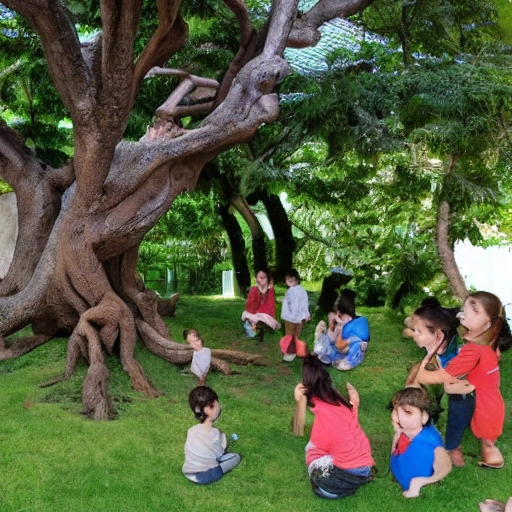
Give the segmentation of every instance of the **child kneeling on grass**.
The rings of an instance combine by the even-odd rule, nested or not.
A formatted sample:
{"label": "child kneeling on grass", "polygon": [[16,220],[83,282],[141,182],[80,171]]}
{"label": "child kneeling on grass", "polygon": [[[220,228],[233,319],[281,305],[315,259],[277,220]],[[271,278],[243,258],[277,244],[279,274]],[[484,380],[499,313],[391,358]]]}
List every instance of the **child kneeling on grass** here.
{"label": "child kneeling on grass", "polygon": [[431,423],[429,413],[430,403],[427,392],[424,388],[411,386],[398,391],[393,397],[392,401],[393,409],[391,417],[395,433],[392,445],[391,464],[391,470],[395,478],[402,487],[404,498],[418,497],[423,486],[439,481],[450,473],[452,464],[449,454],[444,447],[441,435]]}
{"label": "child kneeling on grass", "polygon": [[359,487],[372,480],[374,462],[369,441],[358,421],[359,396],[354,387],[347,382],[348,400],[342,396],[332,383],[331,378],[324,365],[315,355],[306,355],[302,365],[302,382],[295,387],[294,395],[297,403],[293,425],[295,434],[303,435],[306,410],[306,404],[315,416],[310,438],[306,448],[306,462],[313,492],[318,497],[332,499],[353,495]]}
{"label": "child kneeling on grass", "polygon": [[188,431],[184,449],[185,453],[185,461],[182,468],[183,475],[192,482],[205,485],[220,480],[225,473],[235,468],[241,461],[240,455],[233,453],[226,453],[227,441],[225,433],[214,427],[213,424],[221,414],[221,409],[216,392],[207,386],[198,386],[189,393],[189,404],[196,418],[200,423],[192,427]]}

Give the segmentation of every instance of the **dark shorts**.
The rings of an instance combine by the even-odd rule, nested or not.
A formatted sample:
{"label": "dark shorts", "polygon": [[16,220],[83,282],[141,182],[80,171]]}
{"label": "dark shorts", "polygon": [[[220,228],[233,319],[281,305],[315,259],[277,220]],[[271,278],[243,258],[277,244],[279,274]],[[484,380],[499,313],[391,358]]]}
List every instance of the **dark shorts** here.
{"label": "dark shorts", "polygon": [[193,475],[184,475],[189,479],[194,482],[198,484],[205,485],[215,482],[221,479],[224,474],[222,469],[220,465],[206,471],[194,473]]}
{"label": "dark shorts", "polygon": [[313,493],[317,496],[323,498],[340,498],[352,495],[356,492],[359,487],[373,480],[373,475],[371,471],[367,476],[355,474],[332,465],[327,472],[326,470],[319,467],[312,470],[310,476]]}

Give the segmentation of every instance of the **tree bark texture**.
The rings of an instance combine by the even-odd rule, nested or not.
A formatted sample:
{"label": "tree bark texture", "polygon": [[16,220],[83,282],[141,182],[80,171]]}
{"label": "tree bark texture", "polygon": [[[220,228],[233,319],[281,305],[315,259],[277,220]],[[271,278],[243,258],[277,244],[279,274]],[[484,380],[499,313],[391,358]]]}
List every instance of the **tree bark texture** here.
{"label": "tree bark texture", "polygon": [[228,235],[231,247],[232,260],[239,289],[243,296],[246,296],[251,283],[251,276],[247,261],[245,242],[242,231],[238,222],[232,213],[230,213],[230,203],[219,205],[219,213],[221,216],[224,227]]}
{"label": "tree bark texture", "polygon": [[256,215],[247,201],[243,196],[237,193],[234,193],[231,198],[231,204],[240,214],[249,227],[251,233],[253,257],[255,272],[259,269],[267,269],[266,242],[266,236]]}
{"label": "tree bark texture", "polygon": [[448,280],[454,295],[462,301],[464,301],[468,293],[464,280],[457,266],[449,236],[450,216],[450,206],[447,200],[442,200],[439,206],[437,226],[437,247],[443,270]]}
{"label": "tree bark texture", "polygon": [[274,271],[274,279],[277,281],[284,281],[286,274],[293,266],[293,257],[296,247],[296,243],[292,233],[292,225],[280,199],[277,195],[262,191],[260,197],[266,209],[269,220],[274,234],[275,244],[275,255],[276,263]]}
{"label": "tree bark texture", "polygon": [[[88,363],[82,398],[85,415],[102,420],[112,416],[112,403],[109,396],[106,359],[118,345],[121,363],[130,377],[133,387],[149,396],[159,395],[133,354],[139,336],[148,349],[174,364],[191,361],[191,349],[173,341],[158,311],[158,296],[144,287],[136,272],[137,252],[143,237],[170,208],[178,194],[194,188],[205,164],[227,148],[249,140],[261,124],[275,121],[280,111],[274,88],[289,72],[282,54],[292,32],[295,45],[309,45],[309,38],[323,22],[334,17],[352,14],[367,6],[372,0],[322,0],[298,20],[296,0],[274,0],[267,24],[258,32],[251,24],[246,6],[240,0],[224,0],[240,26],[240,47],[218,87],[212,83],[216,96],[197,128],[183,129],[179,118],[183,114],[177,96],[189,94],[198,78],[182,71],[184,86],[178,87],[160,107],[146,134],[135,143],[122,140],[141,82],[152,68],[158,69],[187,44],[188,27],[180,13],[181,3],[155,0],[158,25],[142,52],[135,53],[142,3],[138,0],[119,2],[100,0],[101,32],[92,42],[82,46],[69,10],[58,0],[4,0],[3,5],[21,15],[39,37],[52,79],[73,124],[74,156],[67,164],[55,170],[40,160],[9,125],[0,121],[0,177],[12,186],[17,198],[19,231],[12,263],[0,287],[0,359],[22,355],[51,339],[61,328],[70,332],[65,373],[69,377],[80,358]],[[215,364],[225,372],[227,361],[262,362],[249,356],[220,352],[214,355]],[[10,341],[5,337],[31,324],[34,336]]]}

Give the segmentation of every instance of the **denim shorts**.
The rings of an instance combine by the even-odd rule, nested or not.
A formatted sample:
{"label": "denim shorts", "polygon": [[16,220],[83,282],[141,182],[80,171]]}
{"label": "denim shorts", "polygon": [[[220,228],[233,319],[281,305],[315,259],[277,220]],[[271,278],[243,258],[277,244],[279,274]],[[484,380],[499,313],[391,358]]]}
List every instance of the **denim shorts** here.
{"label": "denim shorts", "polygon": [[206,471],[196,473],[186,474],[185,473],[185,477],[191,481],[202,485],[206,485],[217,481],[221,479],[224,474],[222,469],[220,465],[217,466]]}

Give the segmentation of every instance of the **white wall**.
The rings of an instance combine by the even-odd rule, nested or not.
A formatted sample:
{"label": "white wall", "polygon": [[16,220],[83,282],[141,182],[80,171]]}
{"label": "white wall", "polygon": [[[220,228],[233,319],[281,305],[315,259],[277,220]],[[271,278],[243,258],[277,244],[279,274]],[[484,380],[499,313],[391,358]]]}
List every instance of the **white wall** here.
{"label": "white wall", "polygon": [[473,288],[476,290],[488,291],[497,295],[505,306],[506,313],[512,328],[512,246],[493,246],[485,248],[473,246],[467,239],[463,242],[456,242],[454,252],[456,262],[468,288]]}

